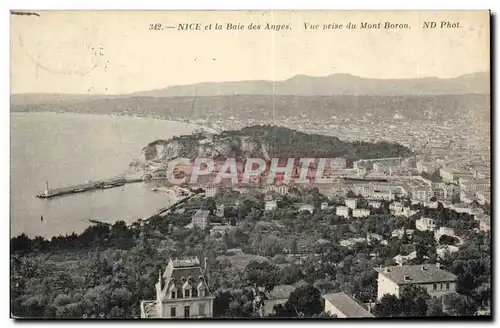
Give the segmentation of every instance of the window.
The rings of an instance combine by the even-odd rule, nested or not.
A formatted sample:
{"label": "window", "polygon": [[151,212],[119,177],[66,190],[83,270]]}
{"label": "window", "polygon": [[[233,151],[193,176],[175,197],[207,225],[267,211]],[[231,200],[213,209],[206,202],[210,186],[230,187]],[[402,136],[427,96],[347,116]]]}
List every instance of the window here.
{"label": "window", "polygon": [[171,307],[170,310],[170,317],[176,317],[176,309],[175,307]]}
{"label": "window", "polygon": [[189,306],[185,306],[184,309],[184,317],[186,317],[186,318],[190,316],[190,308]]}
{"label": "window", "polygon": [[190,290],[188,289],[187,288],[184,292],[184,296],[187,298],[191,297],[190,296]]}
{"label": "window", "polygon": [[440,288],[442,291],[443,287],[443,283],[440,284]]}
{"label": "window", "polygon": [[171,294],[171,298],[173,299],[177,298],[176,297],[175,293],[176,295],[175,291],[172,291]]}
{"label": "window", "polygon": [[436,290],[437,288],[437,284],[433,284],[433,290]]}
{"label": "window", "polygon": [[446,289],[449,290],[450,288],[450,283],[446,283]]}
{"label": "window", "polygon": [[205,315],[205,304],[199,304],[199,315]]}
{"label": "window", "polygon": [[198,292],[196,288],[193,288],[192,291],[192,297],[198,297]]}
{"label": "window", "polygon": [[199,297],[203,297],[204,295],[204,290],[205,289],[201,288],[199,290]]}

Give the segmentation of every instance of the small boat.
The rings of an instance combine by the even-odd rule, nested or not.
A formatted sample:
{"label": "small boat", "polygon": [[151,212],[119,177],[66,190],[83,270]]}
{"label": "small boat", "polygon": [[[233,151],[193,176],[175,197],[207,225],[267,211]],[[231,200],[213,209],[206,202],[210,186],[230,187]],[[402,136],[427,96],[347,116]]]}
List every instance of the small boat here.
{"label": "small boat", "polygon": [[90,219],[89,217],[89,222],[100,225],[106,225],[110,226],[111,224],[106,222],[98,221],[100,220]]}

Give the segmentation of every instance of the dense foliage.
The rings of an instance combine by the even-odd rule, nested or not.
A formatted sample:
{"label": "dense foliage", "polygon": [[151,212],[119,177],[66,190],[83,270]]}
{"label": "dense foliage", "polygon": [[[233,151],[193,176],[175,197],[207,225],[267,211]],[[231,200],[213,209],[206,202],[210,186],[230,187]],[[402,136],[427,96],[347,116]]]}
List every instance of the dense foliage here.
{"label": "dense foliage", "polygon": [[413,153],[408,148],[395,143],[385,142],[372,143],[359,141],[352,142],[344,141],[334,137],[317,134],[308,134],[282,127],[274,126],[252,126],[243,128],[239,131],[225,132],[231,135],[250,135],[254,137],[259,137],[265,145],[269,148],[268,151],[271,157],[288,158],[298,158],[302,157],[321,158],[345,157],[349,162],[360,159],[364,159],[390,157],[407,157]]}
{"label": "dense foliage", "polygon": [[[47,240],[41,237],[29,238],[23,235],[11,239],[11,302],[13,315],[24,317],[138,317],[140,300],[154,299],[154,286],[160,270],[164,270],[170,257],[196,256],[208,259],[207,281],[214,296],[214,315],[220,317],[246,317],[257,316],[259,312],[258,296],[265,300],[269,291],[279,285],[292,285],[299,288],[276,315],[289,316],[323,316],[317,303],[318,295],[342,291],[365,303],[374,302],[377,295],[377,267],[395,264],[393,257],[399,254],[406,255],[416,250],[417,258],[410,263],[436,263],[438,259],[436,251],[438,244],[430,234],[416,231],[412,238],[405,235],[400,239],[391,237],[391,231],[398,228],[415,229],[415,219],[424,213],[443,225],[453,227],[462,240],[459,251],[439,259],[442,267],[458,276],[458,291],[462,296],[450,299],[447,310],[450,315],[470,314],[491,300],[491,239],[488,233],[477,231],[477,222],[469,215],[456,213],[440,206],[436,210],[413,206],[420,213],[408,218],[390,216],[388,202],[382,202],[381,209],[372,209],[369,218],[347,220],[334,214],[339,203],[329,202],[330,209],[320,210],[321,203],[328,200],[316,189],[306,189],[282,198],[277,209],[265,213],[263,194],[256,192],[240,193],[230,189],[217,194],[214,198],[193,197],[183,204],[182,209],[163,216],[155,216],[147,222],[138,222],[128,226],[121,220],[110,226],[102,225],[89,226],[83,233],[57,237]],[[379,315],[390,313],[404,315],[442,315],[442,310],[433,299],[419,293],[419,297],[383,300],[377,309]],[[195,211],[200,208],[212,209],[212,220],[223,221],[214,214],[214,204],[225,204],[223,223],[234,224],[223,236],[215,236],[197,228],[185,229]],[[379,234],[389,242],[385,245],[375,240],[344,247],[338,243],[343,239],[364,237],[369,233]],[[298,212],[299,203],[314,204],[314,213]],[[361,199],[360,204],[367,204]]]}

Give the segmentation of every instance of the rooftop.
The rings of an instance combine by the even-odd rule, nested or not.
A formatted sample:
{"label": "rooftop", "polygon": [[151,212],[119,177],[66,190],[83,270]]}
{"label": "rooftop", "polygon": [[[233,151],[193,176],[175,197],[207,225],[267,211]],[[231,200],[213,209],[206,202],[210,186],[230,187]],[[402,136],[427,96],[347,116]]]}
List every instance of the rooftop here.
{"label": "rooftop", "polygon": [[186,281],[196,286],[200,283],[207,287],[200,264],[200,262],[197,257],[187,257],[189,258],[175,259],[175,258],[170,260],[162,276],[164,279],[165,277],[163,287],[166,288],[173,285],[180,289]]}
{"label": "rooftop", "polygon": [[448,281],[456,281],[457,276],[447,271],[439,269],[434,264],[419,264],[421,265],[399,266],[393,266],[382,268],[376,268],[375,270],[399,285],[421,283],[430,283]]}
{"label": "rooftop", "polygon": [[198,258],[196,257],[187,257],[189,258],[184,258],[180,259],[174,258],[171,260],[174,268],[193,267],[198,267],[200,266],[200,262]]}
{"label": "rooftop", "polygon": [[269,299],[288,299],[290,294],[295,290],[295,287],[291,285],[279,285],[274,287],[272,291],[268,294]]}
{"label": "rooftop", "polygon": [[194,217],[199,217],[208,218],[210,213],[208,210],[204,210],[200,209],[198,210],[197,210],[193,216]]}
{"label": "rooftop", "polygon": [[374,316],[349,296],[342,292],[338,293],[328,294],[322,296],[324,299],[333,305],[348,318],[370,317],[374,317]]}

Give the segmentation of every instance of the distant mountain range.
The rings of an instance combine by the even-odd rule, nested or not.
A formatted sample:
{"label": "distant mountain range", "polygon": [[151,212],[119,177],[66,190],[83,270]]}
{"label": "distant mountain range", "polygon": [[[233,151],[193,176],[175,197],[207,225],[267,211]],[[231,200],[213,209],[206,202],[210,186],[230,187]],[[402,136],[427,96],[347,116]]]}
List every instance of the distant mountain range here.
{"label": "distant mountain range", "polygon": [[490,72],[479,72],[453,78],[443,79],[431,77],[416,79],[367,79],[348,74],[335,74],[323,77],[315,77],[303,75],[298,75],[286,80],[273,82],[264,80],[229,82],[212,82],[175,86],[155,90],[145,91],[122,95],[96,95],[74,94],[14,94],[11,98],[11,105],[64,104],[72,104],[90,100],[138,97],[191,97],[248,95],[311,96],[394,96],[417,95],[452,95],[475,94],[490,94]]}
{"label": "distant mountain range", "polygon": [[367,79],[348,74],[335,74],[323,77],[315,77],[303,75],[298,75],[284,81],[244,81],[238,82],[204,83],[170,87],[162,89],[134,93],[133,96],[165,97],[186,96],[262,95],[328,96],[347,95],[393,96],[408,95],[430,95],[484,93],[490,93],[490,75],[486,72],[482,72],[459,76],[455,78],[443,79],[432,77],[417,79]]}

